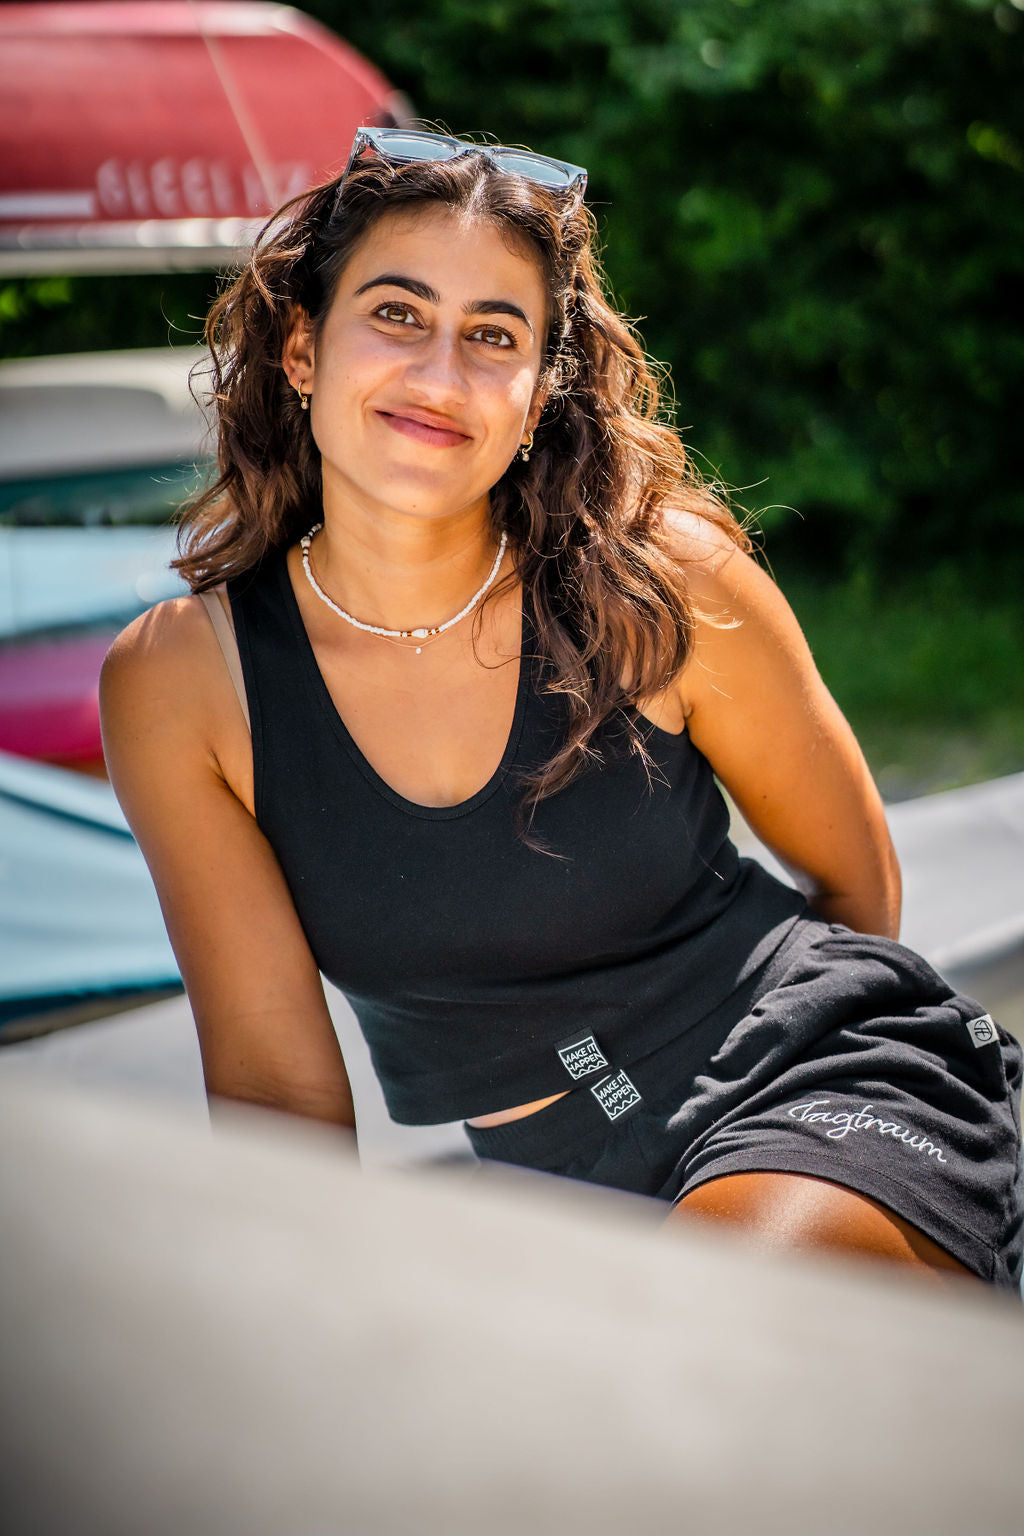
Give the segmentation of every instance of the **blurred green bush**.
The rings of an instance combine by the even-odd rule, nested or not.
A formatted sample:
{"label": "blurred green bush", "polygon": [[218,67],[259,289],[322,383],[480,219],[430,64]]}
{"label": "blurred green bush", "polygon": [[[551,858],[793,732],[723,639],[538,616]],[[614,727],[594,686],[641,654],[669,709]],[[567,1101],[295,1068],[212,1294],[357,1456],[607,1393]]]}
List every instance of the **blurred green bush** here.
{"label": "blurred green bush", "polygon": [[1024,0],[433,0],[378,0],[361,10],[335,0],[312,0],[304,7],[350,40],[408,93],[418,112],[459,132],[483,131],[588,165],[612,283],[623,308],[639,317],[648,350],[671,365],[679,426],[696,451],[755,508],[782,502],[762,515],[773,557],[837,575],[956,559],[964,582],[977,589],[1008,588],[1024,574],[1024,513],[1017,481],[1024,340],[1018,318],[1024,261]]}

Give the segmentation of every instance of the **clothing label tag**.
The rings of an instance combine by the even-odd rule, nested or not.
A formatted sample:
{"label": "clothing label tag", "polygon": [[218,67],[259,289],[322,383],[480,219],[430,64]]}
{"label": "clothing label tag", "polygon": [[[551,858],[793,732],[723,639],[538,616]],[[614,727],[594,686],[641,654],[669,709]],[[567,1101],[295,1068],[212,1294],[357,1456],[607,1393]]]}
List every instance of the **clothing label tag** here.
{"label": "clothing label tag", "polygon": [[998,1037],[996,1028],[990,1015],[985,1014],[966,1023],[966,1027],[976,1047],[980,1047],[997,1041]]}
{"label": "clothing label tag", "polygon": [[623,1070],[591,1087],[591,1092],[610,1121],[616,1121],[627,1112],[642,1102],[642,1096]]}
{"label": "clothing label tag", "polygon": [[556,1047],[558,1057],[575,1082],[598,1071],[608,1069],[610,1063],[592,1034],[581,1037],[577,1037]]}

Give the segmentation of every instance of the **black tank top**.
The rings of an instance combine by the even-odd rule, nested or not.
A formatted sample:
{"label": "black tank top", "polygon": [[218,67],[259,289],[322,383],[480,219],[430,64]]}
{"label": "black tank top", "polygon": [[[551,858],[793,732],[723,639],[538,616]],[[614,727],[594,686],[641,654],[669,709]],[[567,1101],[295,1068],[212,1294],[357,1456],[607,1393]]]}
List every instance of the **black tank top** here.
{"label": "black tank top", "polygon": [[521,772],[546,761],[563,726],[562,703],[541,691],[548,664],[536,654],[534,627],[524,610],[522,658],[513,723],[501,763],[489,782],[466,802],[435,809],[407,801],[380,778],[351,738],[316,665],[282,552],[228,585],[251,715],[257,820],[278,857],[317,965],[348,997],[362,1029],[391,1114],[400,1124],[434,1123],[484,1115],[560,1092],[604,1059],[624,1068],[691,1027],[762,967],[806,907],[802,897],[738,854],[728,838],[728,812],[708,764],[686,734],[672,735],[640,719],[655,772],[630,751],[623,717],[606,722],[599,739],[603,760],[538,806],[532,827],[550,853],[526,845],[515,825]]}

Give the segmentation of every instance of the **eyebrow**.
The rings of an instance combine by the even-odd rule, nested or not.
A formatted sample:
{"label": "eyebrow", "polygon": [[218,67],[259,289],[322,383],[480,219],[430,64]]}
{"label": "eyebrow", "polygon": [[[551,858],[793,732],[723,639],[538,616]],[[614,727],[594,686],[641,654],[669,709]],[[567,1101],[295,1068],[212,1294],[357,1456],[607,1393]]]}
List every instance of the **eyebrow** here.
{"label": "eyebrow", "polygon": [[[431,304],[438,305],[441,301],[441,295],[429,285],[419,280],[402,274],[384,273],[369,280],[356,290],[355,298],[376,287],[389,286],[401,288]],[[464,312],[471,315],[505,314],[520,320],[533,336],[535,329],[523,309],[511,301],[503,298],[475,300],[464,307]]]}

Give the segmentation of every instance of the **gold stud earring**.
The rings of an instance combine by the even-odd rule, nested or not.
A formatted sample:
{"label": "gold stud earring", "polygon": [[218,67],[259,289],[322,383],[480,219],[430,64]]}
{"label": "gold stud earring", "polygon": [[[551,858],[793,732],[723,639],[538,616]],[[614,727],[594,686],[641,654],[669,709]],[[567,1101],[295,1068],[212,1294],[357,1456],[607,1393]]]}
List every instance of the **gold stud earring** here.
{"label": "gold stud earring", "polygon": [[530,431],[521,446],[519,452],[519,456],[524,463],[529,461],[530,453],[533,447],[534,441],[534,433]]}

